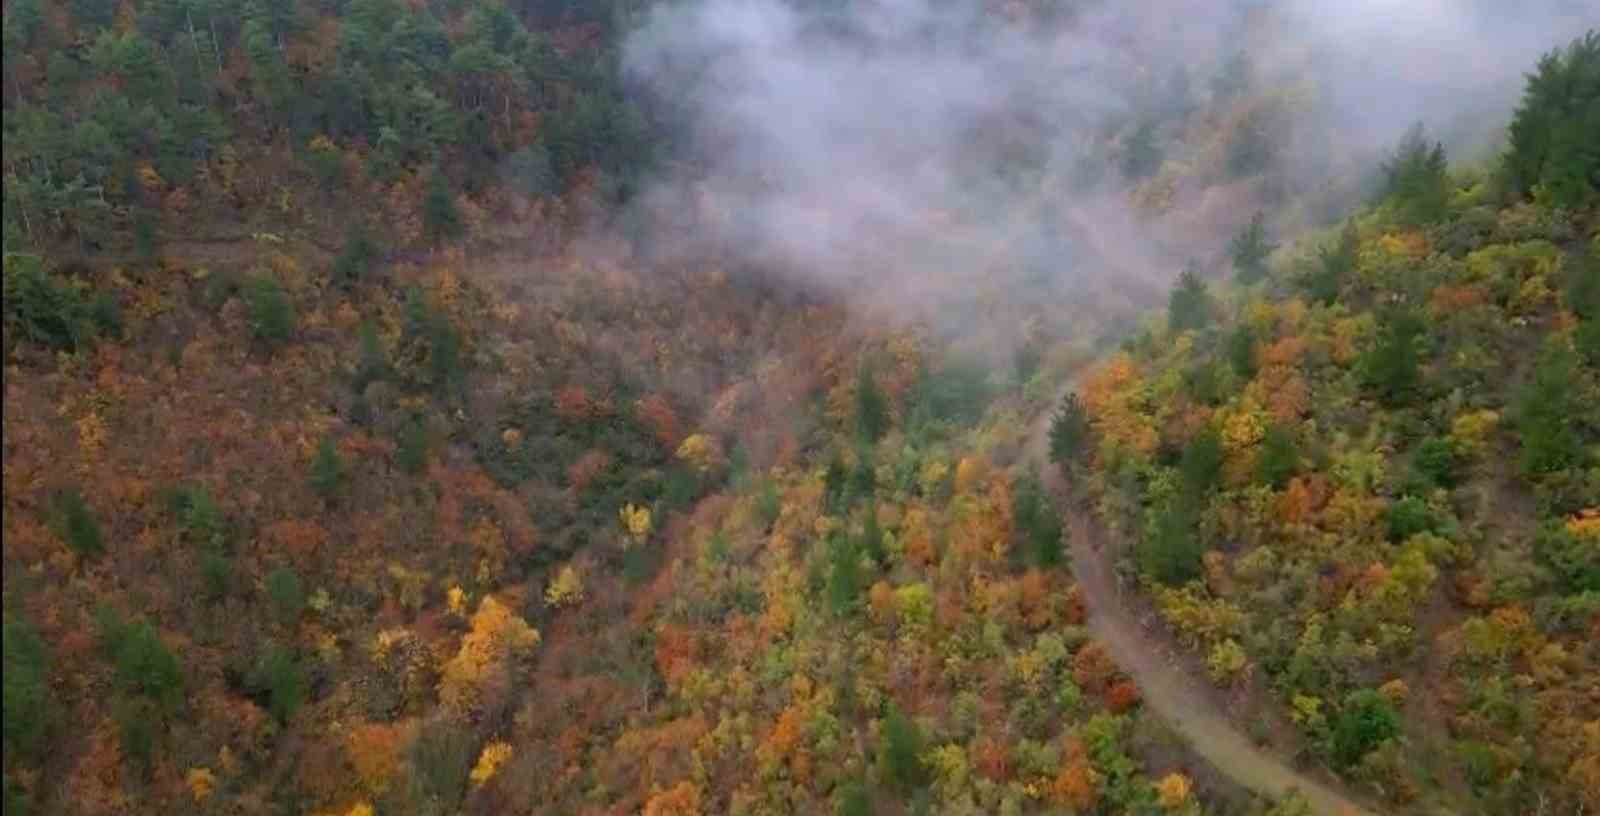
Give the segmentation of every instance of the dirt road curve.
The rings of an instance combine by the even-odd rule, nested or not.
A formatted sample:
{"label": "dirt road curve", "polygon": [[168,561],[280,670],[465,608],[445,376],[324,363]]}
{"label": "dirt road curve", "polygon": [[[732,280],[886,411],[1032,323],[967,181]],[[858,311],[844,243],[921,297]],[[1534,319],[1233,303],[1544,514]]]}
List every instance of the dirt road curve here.
{"label": "dirt road curve", "polygon": [[1147,635],[1119,594],[1117,581],[1094,525],[1072,514],[1061,500],[1066,493],[1056,469],[1048,464],[1046,452],[1049,417],[1044,417],[1035,429],[1029,446],[1032,459],[1039,463],[1051,493],[1068,516],[1071,564],[1088,609],[1088,625],[1095,639],[1105,646],[1121,669],[1131,675],[1142,691],[1145,705],[1186,740],[1194,752],[1241,786],[1272,799],[1279,799],[1297,789],[1318,816],[1379,816],[1374,811],[1293,768],[1260,747],[1233,726],[1202,683],[1206,683],[1166,657],[1160,639]]}

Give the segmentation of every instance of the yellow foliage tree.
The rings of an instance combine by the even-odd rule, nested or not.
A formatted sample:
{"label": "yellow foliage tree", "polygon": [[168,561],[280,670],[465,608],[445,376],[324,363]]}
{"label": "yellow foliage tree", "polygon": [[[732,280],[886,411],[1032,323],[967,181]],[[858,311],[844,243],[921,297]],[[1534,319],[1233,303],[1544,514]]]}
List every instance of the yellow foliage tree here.
{"label": "yellow foliage tree", "polygon": [[1173,772],[1162,778],[1156,785],[1157,794],[1159,803],[1164,809],[1173,810],[1180,808],[1188,801],[1191,795],[1192,787],[1190,780],[1181,773]]}
{"label": "yellow foliage tree", "polygon": [[652,527],[652,517],[649,508],[637,506],[629,502],[619,512],[620,521],[631,545],[643,544],[650,534]]}
{"label": "yellow foliage tree", "polygon": [[512,746],[505,742],[497,741],[485,746],[475,766],[470,773],[470,779],[475,786],[480,786],[492,779],[502,765],[511,758],[513,751]]}
{"label": "yellow foliage tree", "polygon": [[540,640],[540,633],[490,595],[484,598],[472,618],[470,631],[464,636],[457,654],[443,665],[439,687],[440,702],[456,712],[471,711],[480,701],[482,684],[494,673],[501,670],[506,660],[532,649]]}
{"label": "yellow foliage tree", "polygon": [[678,459],[687,462],[701,474],[705,474],[722,466],[725,461],[720,445],[707,434],[696,433],[686,438],[679,446],[675,455]]}
{"label": "yellow foliage tree", "polygon": [[213,772],[207,767],[195,767],[188,770],[186,777],[186,782],[193,798],[196,803],[202,803],[207,800],[215,788],[216,781]]}
{"label": "yellow foliage tree", "polygon": [[562,567],[548,585],[544,595],[545,603],[553,607],[562,607],[579,603],[584,599],[585,593],[581,577],[577,569],[570,564]]}

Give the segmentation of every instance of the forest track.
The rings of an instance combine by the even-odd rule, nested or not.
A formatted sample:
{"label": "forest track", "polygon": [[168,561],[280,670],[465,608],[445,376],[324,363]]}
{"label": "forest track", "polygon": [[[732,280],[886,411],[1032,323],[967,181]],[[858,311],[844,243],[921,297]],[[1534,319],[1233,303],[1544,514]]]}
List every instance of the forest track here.
{"label": "forest track", "polygon": [[1093,637],[1107,649],[1118,667],[1132,677],[1142,692],[1144,705],[1187,743],[1191,751],[1241,787],[1276,801],[1298,791],[1316,816],[1380,816],[1378,812],[1297,769],[1262,748],[1237,728],[1219,704],[1217,695],[1180,655],[1172,655],[1162,635],[1142,625],[1133,605],[1123,598],[1121,585],[1110,564],[1113,553],[1099,524],[1071,505],[1069,491],[1057,468],[1048,463],[1048,433],[1051,416],[1047,413],[1037,421],[1029,440],[1029,460],[1038,463],[1050,493],[1066,516],[1072,569],[1088,611],[1087,623]]}

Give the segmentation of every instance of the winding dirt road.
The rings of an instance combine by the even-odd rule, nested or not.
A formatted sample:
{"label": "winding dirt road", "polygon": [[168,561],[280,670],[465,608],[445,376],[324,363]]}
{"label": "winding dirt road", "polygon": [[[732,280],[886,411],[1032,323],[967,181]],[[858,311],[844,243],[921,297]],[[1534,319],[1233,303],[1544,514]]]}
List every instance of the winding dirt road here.
{"label": "winding dirt road", "polygon": [[1170,659],[1161,640],[1143,630],[1130,606],[1123,600],[1109,561],[1112,557],[1095,525],[1068,507],[1067,490],[1056,468],[1047,463],[1049,418],[1047,414],[1036,424],[1029,443],[1030,459],[1039,464],[1050,491],[1067,517],[1072,568],[1088,609],[1088,626],[1095,639],[1106,647],[1119,667],[1133,678],[1143,692],[1144,704],[1187,742],[1192,751],[1241,786],[1276,801],[1297,790],[1317,816],[1378,816],[1377,812],[1297,770],[1258,746],[1235,727],[1217,705],[1203,678],[1195,677],[1181,662]]}

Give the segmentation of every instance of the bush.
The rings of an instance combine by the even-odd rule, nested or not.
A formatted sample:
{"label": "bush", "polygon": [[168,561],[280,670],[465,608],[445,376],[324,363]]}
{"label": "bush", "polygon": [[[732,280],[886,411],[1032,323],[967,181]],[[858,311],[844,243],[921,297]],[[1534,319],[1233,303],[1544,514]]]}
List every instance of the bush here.
{"label": "bush", "polygon": [[1373,689],[1362,689],[1350,694],[1334,723],[1330,737],[1331,751],[1335,763],[1344,768],[1354,767],[1368,753],[1385,741],[1396,737],[1400,734],[1399,718],[1391,703]]}
{"label": "bush", "polygon": [[53,503],[54,527],[67,546],[81,557],[92,558],[102,554],[105,548],[100,526],[77,488],[68,488],[57,493]]}

